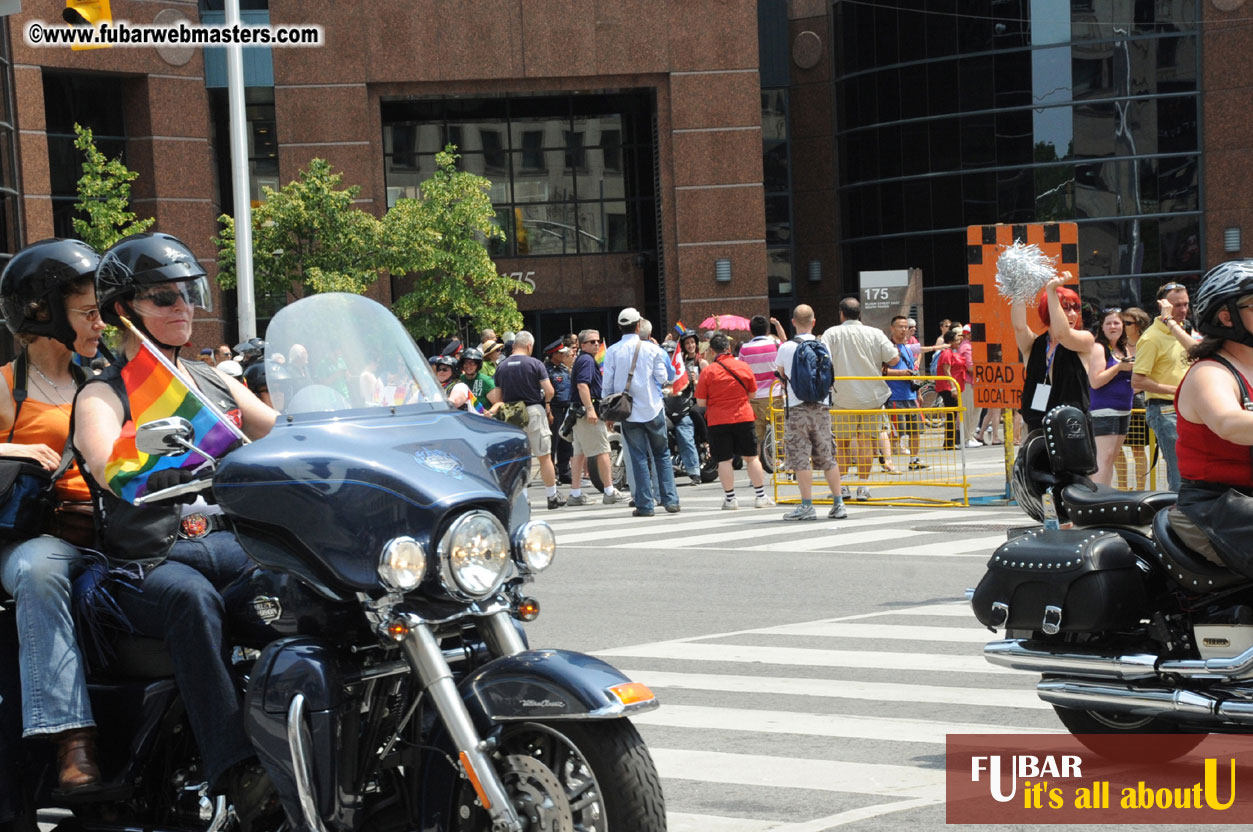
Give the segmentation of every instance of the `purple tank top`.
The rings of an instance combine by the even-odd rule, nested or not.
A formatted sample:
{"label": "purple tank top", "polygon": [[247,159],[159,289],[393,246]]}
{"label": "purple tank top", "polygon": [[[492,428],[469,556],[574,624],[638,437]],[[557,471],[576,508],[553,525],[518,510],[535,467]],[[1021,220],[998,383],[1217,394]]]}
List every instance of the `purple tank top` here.
{"label": "purple tank top", "polygon": [[[1131,384],[1131,370],[1124,370],[1116,374],[1113,380],[1099,388],[1092,388],[1090,394],[1090,412],[1094,414],[1101,410],[1112,410],[1126,413],[1130,411],[1134,394]],[[1118,360],[1106,346],[1105,350],[1107,359],[1106,369],[1117,364]]]}

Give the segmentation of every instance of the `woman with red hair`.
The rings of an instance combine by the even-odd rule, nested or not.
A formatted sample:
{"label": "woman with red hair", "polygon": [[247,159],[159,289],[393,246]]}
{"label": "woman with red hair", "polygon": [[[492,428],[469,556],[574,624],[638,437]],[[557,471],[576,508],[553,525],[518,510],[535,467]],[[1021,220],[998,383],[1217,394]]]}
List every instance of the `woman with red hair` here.
{"label": "woman with red hair", "polygon": [[1094,344],[1094,335],[1083,328],[1080,299],[1076,292],[1062,285],[1072,277],[1068,271],[1048,280],[1039,301],[1038,310],[1041,319],[1048,329],[1038,336],[1030,327],[1024,302],[1016,301],[1011,304],[1011,319],[1018,347],[1024,358],[1026,368],[1020,413],[1029,431],[1040,429],[1045,412],[1061,404],[1076,406],[1086,412],[1089,405],[1088,357]]}

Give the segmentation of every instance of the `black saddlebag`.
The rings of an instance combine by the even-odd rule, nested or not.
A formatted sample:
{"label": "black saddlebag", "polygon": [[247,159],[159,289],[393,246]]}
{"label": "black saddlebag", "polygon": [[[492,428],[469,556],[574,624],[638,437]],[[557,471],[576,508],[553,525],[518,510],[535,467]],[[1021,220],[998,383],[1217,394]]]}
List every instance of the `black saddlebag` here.
{"label": "black saddlebag", "polygon": [[1151,614],[1143,579],[1144,575],[1127,543],[1116,533],[1091,530],[1039,530],[1012,539],[997,549],[972,599],[973,609],[979,621],[987,627],[1036,631],[1084,633],[1131,627]]}

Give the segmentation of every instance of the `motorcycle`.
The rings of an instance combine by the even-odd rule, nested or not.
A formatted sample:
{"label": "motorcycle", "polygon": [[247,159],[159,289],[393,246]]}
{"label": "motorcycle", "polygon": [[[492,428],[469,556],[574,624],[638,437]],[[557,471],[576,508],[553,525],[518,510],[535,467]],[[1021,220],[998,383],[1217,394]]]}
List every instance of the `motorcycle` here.
{"label": "motorcycle", "polygon": [[[403,326],[382,305],[356,295],[321,294],[280,309],[267,330],[267,360],[302,344],[310,356],[308,371],[269,386],[280,419],[267,437],[232,451],[199,479],[147,496],[151,502],[195,491],[210,491],[256,567],[223,591],[233,663],[244,698],[246,731],[282,802],[270,829],[453,832],[538,832],[542,830],[665,829],[664,799],[650,754],[629,718],[659,706],[650,690],[599,659],[566,650],[529,648],[523,625],[541,612],[526,588],[553,560],[557,543],[549,525],[531,519],[526,490],[531,455],[522,430],[452,408]],[[232,806],[209,790],[172,675],[168,646],[159,640],[121,634],[108,667],[92,667],[89,688],[99,728],[106,788],[70,806],[77,817],[62,822],[59,831],[234,829]],[[182,454],[196,442],[189,422],[174,417],[140,426],[136,443],[149,454]],[[49,805],[53,769],[34,777],[37,805]]]}
{"label": "motorcycle", "polygon": [[717,478],[717,464],[710,454],[706,437],[707,429],[703,413],[695,405],[695,397],[691,384],[679,394],[665,396],[663,400],[669,446],[675,477],[687,477],[688,475],[683,466],[677,430],[678,424],[686,417],[690,416],[694,426],[694,436],[700,468],[700,480],[706,484]]}
{"label": "motorcycle", "polygon": [[1160,762],[1181,756],[1200,743],[1207,733],[1246,733],[1253,730],[1253,582],[1185,545],[1186,519],[1176,513],[1174,492],[1122,492],[1092,483],[1086,476],[1096,471],[1095,449],[1087,416],[1074,407],[1058,407],[1046,414],[1042,432],[1028,438],[1013,469],[1013,496],[1041,526],[1022,530],[994,552],[983,580],[970,594],[976,618],[989,629],[1005,629],[1004,638],[986,644],[983,655],[991,664],[1043,674],[1036,688],[1040,698],[1054,707],[1061,723],[1089,749],[1117,761],[1131,753],[1119,747],[1121,738],[1131,734],[1174,734],[1176,741],[1160,746]]}

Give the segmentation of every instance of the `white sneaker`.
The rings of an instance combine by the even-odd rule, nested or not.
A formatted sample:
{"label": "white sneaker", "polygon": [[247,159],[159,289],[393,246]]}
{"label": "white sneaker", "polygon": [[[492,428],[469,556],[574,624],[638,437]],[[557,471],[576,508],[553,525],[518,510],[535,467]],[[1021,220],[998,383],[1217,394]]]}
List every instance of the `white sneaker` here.
{"label": "white sneaker", "polygon": [[974,448],[983,447],[983,443],[976,439],[971,439],[965,444],[969,448]]}
{"label": "white sneaker", "polygon": [[775,502],[768,496],[755,497],[754,504],[754,508],[766,508],[775,506]]}
{"label": "white sneaker", "polygon": [[858,486],[856,492],[856,501],[869,501],[871,498],[870,489],[866,486]]}
{"label": "white sneaker", "polygon": [[729,500],[724,499],[720,509],[724,510],[739,510],[738,501],[735,497]]}
{"label": "white sneaker", "polygon": [[847,500],[851,499],[851,494],[850,489],[846,486],[841,486],[841,497],[843,500]]}
{"label": "white sneaker", "polygon": [[817,520],[816,511],[812,505],[808,506],[798,505],[792,510],[784,514],[782,519],[786,521],[806,521]]}

